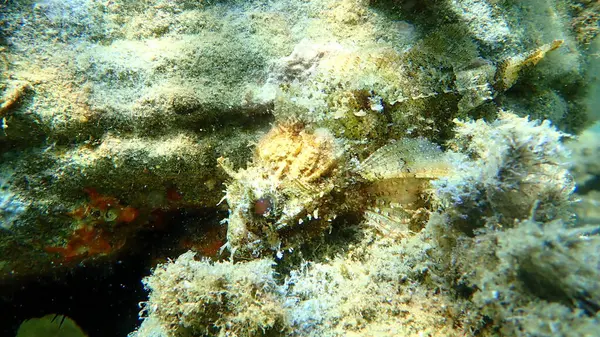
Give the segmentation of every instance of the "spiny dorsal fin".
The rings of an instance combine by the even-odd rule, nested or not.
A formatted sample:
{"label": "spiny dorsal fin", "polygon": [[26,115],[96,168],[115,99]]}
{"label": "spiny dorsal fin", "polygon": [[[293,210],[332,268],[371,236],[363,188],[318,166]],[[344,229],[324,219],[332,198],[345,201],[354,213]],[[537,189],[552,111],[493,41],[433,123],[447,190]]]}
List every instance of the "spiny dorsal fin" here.
{"label": "spiny dorsal fin", "polygon": [[438,146],[423,138],[410,139],[409,137],[384,146],[377,150],[360,164],[359,172],[362,177],[370,181],[374,181],[398,178],[409,178],[432,179],[447,175],[450,169],[449,163],[444,153]]}

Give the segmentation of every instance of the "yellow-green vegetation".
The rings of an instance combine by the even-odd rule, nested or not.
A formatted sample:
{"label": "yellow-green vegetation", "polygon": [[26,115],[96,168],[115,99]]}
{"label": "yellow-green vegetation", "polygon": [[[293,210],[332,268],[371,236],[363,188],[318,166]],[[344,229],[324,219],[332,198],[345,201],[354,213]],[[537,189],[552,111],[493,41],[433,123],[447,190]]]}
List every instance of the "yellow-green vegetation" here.
{"label": "yellow-green vegetation", "polygon": [[40,318],[34,318],[26,320],[20,325],[16,337],[23,337],[52,336],[59,337],[85,337],[87,336],[75,322],[70,318],[63,315],[55,314],[50,314]]}

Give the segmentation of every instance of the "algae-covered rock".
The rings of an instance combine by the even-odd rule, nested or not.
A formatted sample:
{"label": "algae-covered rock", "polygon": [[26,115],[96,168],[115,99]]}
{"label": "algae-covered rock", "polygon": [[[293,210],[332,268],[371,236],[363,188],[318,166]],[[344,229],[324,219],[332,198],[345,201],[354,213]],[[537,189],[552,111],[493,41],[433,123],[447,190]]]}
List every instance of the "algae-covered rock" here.
{"label": "algae-covered rock", "polygon": [[[522,336],[535,335],[548,336],[556,334],[579,336],[593,335],[598,326],[599,292],[600,286],[598,260],[588,253],[596,250],[599,243],[599,229],[593,218],[580,208],[572,193],[575,186],[568,170],[572,164],[568,160],[570,153],[560,140],[564,135],[544,123],[540,124],[502,112],[499,120],[489,124],[481,122],[459,123],[456,145],[470,157],[461,160],[463,167],[456,176],[434,182],[443,204],[439,215],[431,217],[427,230],[431,232],[440,250],[438,255],[447,280],[466,295],[492,323],[500,334]],[[579,166],[574,172],[586,168],[586,162],[581,160]],[[580,221],[574,221],[576,209]]]}
{"label": "algae-covered rock", "polygon": [[[413,335],[426,332],[433,335],[546,334],[567,331],[567,326],[593,327],[597,297],[592,281],[598,269],[582,264],[581,256],[594,247],[595,231],[573,227],[595,222],[595,162],[581,149],[573,166],[562,142],[594,119],[598,18],[595,2],[571,0],[533,1],[450,0],[434,1],[353,0],[195,1],[91,1],[4,1],[0,7],[0,280],[10,282],[97,260],[112,261],[136,246],[140,232],[194,226],[172,251],[180,252],[201,236],[216,260],[219,249],[234,262],[195,261],[190,253],[159,267],[147,280],[151,295],[139,336],[201,334],[244,335]],[[588,206],[574,223],[571,168],[579,188],[587,188],[582,205]],[[205,211],[223,230],[205,230],[204,221],[187,215]],[[495,283],[506,302],[497,303],[487,290]],[[558,291],[560,296],[531,290],[537,283]],[[585,271],[580,281],[570,278],[578,265]],[[570,318],[551,330],[560,314]],[[523,244],[510,255],[513,241]],[[576,261],[571,269],[563,265],[568,259]],[[227,239],[214,234],[227,231]]]}
{"label": "algae-covered rock", "polygon": [[[425,331],[433,336],[486,335],[549,335],[555,332],[573,332],[574,336],[590,334],[598,325],[596,314],[599,308],[598,260],[585,255],[598,248],[598,227],[572,225],[572,185],[566,160],[568,153],[561,140],[565,135],[550,126],[502,111],[495,122],[457,122],[456,137],[449,146],[458,152],[447,155],[455,160],[456,169],[447,177],[438,177],[433,182],[436,208],[425,227],[399,230],[403,225],[390,210],[378,213],[379,217],[365,213],[360,225],[345,229],[355,233],[344,237],[346,241],[331,244],[330,249],[341,249],[343,254],[332,257],[319,255],[324,240],[315,240],[297,248],[306,260],[300,263],[288,256],[274,260],[286,274],[283,284],[269,289],[283,314],[282,327],[290,335],[306,336],[389,335],[417,335]],[[390,147],[386,146],[361,163],[363,178],[376,180],[399,174],[424,174],[419,170],[397,171],[410,161],[407,155],[401,163],[386,160]],[[198,271],[176,268],[183,260],[158,269],[148,282],[175,282],[208,274],[208,270]],[[172,297],[160,295],[175,288],[154,286],[147,307],[186,312],[185,305],[162,302]],[[158,312],[148,315],[137,336],[152,336],[150,327],[170,322]],[[229,264],[232,276],[251,266],[247,261]],[[417,161],[434,173],[437,162]],[[180,321],[177,326],[164,330],[165,335],[186,325]],[[272,278],[272,270],[264,270],[263,278]],[[388,193],[380,193],[390,199],[401,200]],[[241,179],[244,171],[230,173]],[[244,286],[237,287],[232,293],[243,292]],[[513,319],[519,313],[527,313],[521,319]],[[273,260],[264,257],[254,263]],[[388,181],[388,191],[395,187]],[[290,162],[291,169],[299,163]]]}
{"label": "algae-covered rock", "polygon": [[568,169],[569,150],[561,143],[562,138],[568,136],[552,127],[548,121],[541,123],[518,117],[512,113],[500,112],[499,119],[489,124],[481,120],[467,123],[456,121],[458,125],[456,139],[449,145],[469,157],[456,162],[458,168],[452,176],[435,182],[437,193],[440,197],[441,205],[451,217],[453,224],[461,226],[464,231],[469,232],[486,224],[495,223],[502,226],[511,226],[515,220],[530,218],[545,221],[570,218],[572,213],[570,208],[574,184]]}
{"label": "algae-covered rock", "polygon": [[142,314],[150,318],[144,321],[138,332],[129,335],[142,337],[155,335],[164,336],[216,335],[221,336],[267,336],[282,332],[286,329],[282,295],[279,291],[274,279],[271,260],[260,260],[235,264],[224,262],[195,261],[192,251],[182,255],[174,262],[158,266],[153,275],[145,280],[145,284],[152,294],[148,301],[143,304]]}
{"label": "algae-covered rock", "polygon": [[[272,259],[262,259],[246,262],[213,264],[206,261],[195,261],[191,252],[183,254],[175,261],[158,267],[144,282],[150,291],[150,297],[143,305],[143,322],[138,330],[129,336],[135,337],[160,336],[183,336],[206,333],[218,336],[234,335],[239,336],[346,336],[376,335],[381,336],[418,336],[424,332],[434,336],[462,336],[466,331],[460,325],[480,326],[479,318],[467,301],[452,299],[450,289],[442,289],[430,283],[439,276],[432,273],[433,262],[428,259],[430,246],[426,235],[413,237],[397,243],[372,244],[367,236],[350,249],[348,256],[321,262],[306,262],[294,268],[282,283],[274,271]],[[455,326],[446,324],[453,319]]]}
{"label": "algae-covered rock", "polygon": [[[540,223],[527,220],[515,225],[515,228],[500,232],[483,234],[469,246],[470,252],[463,251],[466,261],[471,267],[462,271],[468,275],[464,281],[472,282],[471,286],[477,289],[473,296],[474,303],[482,308],[482,312],[493,319],[503,335],[544,335],[561,334],[577,336],[593,335],[600,324],[597,314],[600,303],[600,288],[598,262],[595,257],[590,257],[587,252],[598,248],[600,241],[598,235],[598,227],[570,227],[559,221]],[[521,312],[527,312],[526,316],[514,319]]]}

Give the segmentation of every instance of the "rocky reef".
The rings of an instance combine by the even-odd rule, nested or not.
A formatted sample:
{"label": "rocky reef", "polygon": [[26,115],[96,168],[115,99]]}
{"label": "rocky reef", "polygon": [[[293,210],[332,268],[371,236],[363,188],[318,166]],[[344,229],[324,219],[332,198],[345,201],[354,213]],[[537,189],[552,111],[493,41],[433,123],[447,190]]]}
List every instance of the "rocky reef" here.
{"label": "rocky reef", "polygon": [[[456,137],[450,144],[456,151],[451,155],[455,169],[430,181],[429,206],[424,208],[425,219],[420,227],[409,226],[395,215],[389,195],[372,195],[379,207],[389,206],[390,210],[377,213],[380,217],[364,214],[362,222],[338,224],[337,231],[347,232],[344,242],[319,240],[293,252],[302,256],[301,261],[280,256],[274,261],[290,269],[278,276],[271,268],[263,271],[262,282],[271,282],[276,275],[281,284],[270,289],[269,303],[264,305],[265,310],[277,306],[281,315],[276,320],[267,312],[249,311],[247,315],[257,314],[256,322],[276,321],[280,335],[325,336],[370,335],[389,336],[427,334],[449,336],[476,335],[549,335],[556,334],[591,335],[597,330],[600,298],[597,262],[589,254],[600,246],[599,227],[593,224],[575,224],[573,217],[574,184],[569,172],[568,151],[560,139],[566,136],[547,123],[534,122],[507,112],[500,112],[496,122],[457,122]],[[152,295],[144,307],[148,317],[134,336],[148,336],[147,331],[163,331],[159,336],[185,336],[164,325],[174,321],[164,317],[160,310],[186,301],[167,294],[181,287],[205,293],[194,295],[203,298],[220,294],[247,293],[243,285],[238,288],[224,277],[219,285],[205,290],[206,282],[189,280],[198,277],[208,277],[222,267],[207,268],[207,262],[196,262],[190,254],[162,267],[145,281]],[[249,275],[259,270],[250,262],[240,261],[228,266]],[[411,194],[410,182],[404,181],[387,187]],[[253,335],[222,327],[217,334]],[[175,325],[195,329],[182,317],[175,319]],[[310,222],[303,224],[307,236],[314,228]],[[273,263],[273,258],[261,258],[262,263]]]}
{"label": "rocky reef", "polygon": [[165,254],[151,251],[153,273],[142,281],[150,292],[141,312],[144,321],[131,336],[494,336],[593,335],[600,327],[600,263],[594,255],[600,246],[598,206],[598,131],[590,127],[599,116],[598,5],[592,1],[567,0],[491,1],[326,0],[220,1],[158,0],[145,1],[27,0],[0,3],[0,281],[13,285],[38,276],[65,274],[83,264],[109,265],[140,249],[142,234],[181,230]]}

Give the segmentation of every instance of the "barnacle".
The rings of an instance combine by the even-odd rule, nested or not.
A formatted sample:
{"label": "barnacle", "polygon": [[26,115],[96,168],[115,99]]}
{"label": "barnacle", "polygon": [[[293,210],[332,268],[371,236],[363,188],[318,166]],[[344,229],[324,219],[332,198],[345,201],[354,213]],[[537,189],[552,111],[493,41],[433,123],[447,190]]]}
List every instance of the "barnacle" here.
{"label": "barnacle", "polygon": [[292,249],[302,242],[323,232],[339,214],[356,211],[365,213],[366,223],[386,232],[387,223],[409,223],[427,205],[426,192],[429,180],[448,174],[449,166],[445,154],[435,145],[424,139],[403,139],[382,147],[361,163],[347,154],[341,141],[335,138],[328,130],[322,129],[311,130],[300,124],[283,124],[275,127],[260,140],[256,147],[254,159],[247,167],[236,172],[226,158],[219,158],[218,163],[233,179],[227,186],[225,198],[229,206],[227,244],[232,252],[239,251],[259,255],[267,248],[279,252],[288,249]]}

